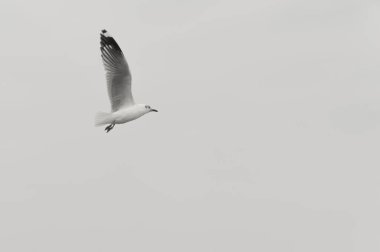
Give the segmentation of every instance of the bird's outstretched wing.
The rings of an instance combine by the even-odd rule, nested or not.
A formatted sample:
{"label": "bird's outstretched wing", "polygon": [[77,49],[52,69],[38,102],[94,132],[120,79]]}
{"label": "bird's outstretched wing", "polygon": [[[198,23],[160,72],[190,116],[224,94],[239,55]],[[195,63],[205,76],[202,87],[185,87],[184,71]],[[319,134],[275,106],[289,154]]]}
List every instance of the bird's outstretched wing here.
{"label": "bird's outstretched wing", "polygon": [[100,43],[101,54],[105,69],[106,73],[108,92],[113,112],[118,110],[122,107],[128,107],[134,105],[134,101],[131,90],[131,76],[129,68],[126,60],[122,51],[118,45],[115,40],[106,30],[102,30]]}

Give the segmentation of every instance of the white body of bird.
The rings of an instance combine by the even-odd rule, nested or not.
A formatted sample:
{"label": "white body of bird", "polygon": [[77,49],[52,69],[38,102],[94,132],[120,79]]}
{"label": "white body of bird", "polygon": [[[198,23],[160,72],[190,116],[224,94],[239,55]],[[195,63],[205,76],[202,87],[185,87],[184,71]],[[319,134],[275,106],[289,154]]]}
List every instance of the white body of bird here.
{"label": "white body of bird", "polygon": [[147,113],[151,112],[151,110],[149,106],[144,104],[137,104],[130,107],[123,108],[117,111],[110,113],[100,112],[96,115],[95,120],[95,125],[98,126],[109,124],[122,124],[136,119],[142,116]]}

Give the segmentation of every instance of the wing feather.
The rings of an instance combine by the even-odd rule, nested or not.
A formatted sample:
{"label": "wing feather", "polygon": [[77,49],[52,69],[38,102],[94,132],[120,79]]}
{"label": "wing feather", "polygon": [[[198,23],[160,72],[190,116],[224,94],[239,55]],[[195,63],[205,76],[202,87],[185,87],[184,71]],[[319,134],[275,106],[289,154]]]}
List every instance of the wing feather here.
{"label": "wing feather", "polygon": [[101,54],[103,62],[106,72],[107,86],[109,98],[111,103],[112,111],[117,111],[122,107],[126,107],[134,105],[134,101],[131,90],[131,74],[126,60],[122,51],[119,46],[115,40],[106,30],[102,30],[100,37],[100,46]]}

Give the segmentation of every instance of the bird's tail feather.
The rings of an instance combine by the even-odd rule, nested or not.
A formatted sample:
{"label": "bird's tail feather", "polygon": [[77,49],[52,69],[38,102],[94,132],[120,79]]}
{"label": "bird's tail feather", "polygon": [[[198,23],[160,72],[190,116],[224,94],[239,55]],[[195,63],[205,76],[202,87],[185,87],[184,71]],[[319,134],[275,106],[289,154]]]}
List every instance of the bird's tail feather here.
{"label": "bird's tail feather", "polygon": [[99,126],[109,124],[113,122],[113,120],[112,113],[100,112],[98,112],[95,116],[95,126]]}

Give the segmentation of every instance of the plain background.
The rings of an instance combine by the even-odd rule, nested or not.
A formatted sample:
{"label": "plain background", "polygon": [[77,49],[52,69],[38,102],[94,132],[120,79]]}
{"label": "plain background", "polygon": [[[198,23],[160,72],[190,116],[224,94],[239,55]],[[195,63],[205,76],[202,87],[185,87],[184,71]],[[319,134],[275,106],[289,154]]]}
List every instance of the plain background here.
{"label": "plain background", "polygon": [[[367,0],[292,0],[242,1],[212,0],[50,1],[2,0],[0,4],[1,59],[0,90],[0,250],[8,252],[181,251],[335,251],[380,251],[380,173],[379,169],[380,129],[380,2]],[[133,90],[136,101],[148,104],[159,110],[128,124],[118,125],[108,134],[92,125],[95,112],[110,110],[99,48],[99,31],[108,29],[124,51],[133,74]]]}

